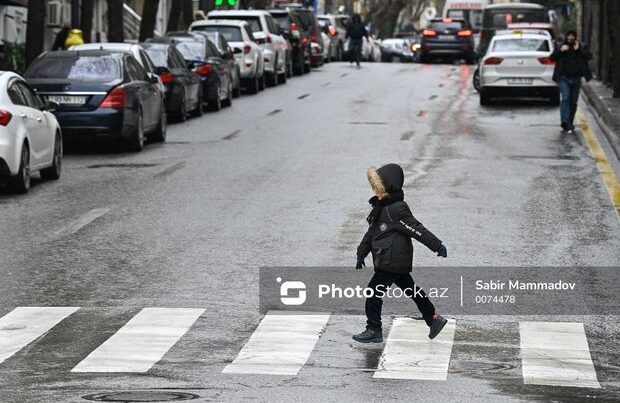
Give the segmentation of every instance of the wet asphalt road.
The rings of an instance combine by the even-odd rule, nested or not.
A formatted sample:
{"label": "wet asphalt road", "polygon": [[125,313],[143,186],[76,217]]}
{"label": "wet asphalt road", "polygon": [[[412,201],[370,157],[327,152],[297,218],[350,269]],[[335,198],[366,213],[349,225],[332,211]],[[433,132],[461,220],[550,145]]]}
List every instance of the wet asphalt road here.
{"label": "wet asphalt road", "polygon": [[[434,266],[618,266],[620,262],[620,224],[584,139],[559,132],[557,109],[542,104],[518,103],[481,108],[470,84],[471,67],[461,65],[367,64],[359,71],[346,64],[331,64],[285,85],[236,100],[231,108],[169,127],[168,143],[151,145],[139,154],[78,150],[66,155],[63,176],[58,183],[35,182],[28,196],[0,195],[0,317],[19,306],[73,306],[82,308],[39,339],[0,364],[0,402],[81,402],[88,393],[127,390],[176,390],[196,393],[202,401],[410,401],[429,402],[618,401],[620,394],[620,358],[617,316],[513,317],[459,317],[447,381],[387,380],[371,378],[382,351],[381,345],[359,346],[349,338],[364,327],[364,317],[332,315],[308,362],[296,376],[222,374],[262,319],[258,311],[258,266],[353,266],[356,247],[364,231],[369,191],[364,172],[369,165],[398,161],[406,171],[405,194],[415,216],[447,244],[449,259],[439,259],[422,247],[416,248],[415,265]],[[207,309],[189,331],[145,374],[76,374],[69,371],[144,307],[175,307]],[[524,385],[520,365],[518,324],[519,320],[583,321],[601,389]],[[369,279],[371,269],[350,274]],[[89,212],[98,217],[86,225]]]}

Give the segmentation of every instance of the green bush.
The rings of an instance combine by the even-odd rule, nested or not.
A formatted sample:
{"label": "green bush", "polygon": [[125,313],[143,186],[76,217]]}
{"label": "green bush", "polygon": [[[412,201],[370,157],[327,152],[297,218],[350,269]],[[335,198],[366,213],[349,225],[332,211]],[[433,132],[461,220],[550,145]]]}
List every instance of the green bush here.
{"label": "green bush", "polygon": [[8,42],[4,41],[4,67],[9,70],[15,71],[19,74],[23,74],[26,68],[25,63],[25,45],[18,43]]}

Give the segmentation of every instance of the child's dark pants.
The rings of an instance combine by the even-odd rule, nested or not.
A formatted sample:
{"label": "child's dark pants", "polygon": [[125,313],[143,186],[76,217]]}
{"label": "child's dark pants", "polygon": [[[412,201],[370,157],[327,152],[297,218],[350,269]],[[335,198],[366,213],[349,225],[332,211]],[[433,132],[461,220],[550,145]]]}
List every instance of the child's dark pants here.
{"label": "child's dark pants", "polygon": [[435,309],[432,303],[421,288],[417,287],[410,274],[411,273],[393,273],[384,271],[376,270],[367,287],[375,290],[374,296],[366,299],[365,308],[367,319],[367,328],[374,330],[381,330],[382,326],[381,318],[381,314],[383,299],[379,297],[383,294],[387,295],[387,289],[394,283],[409,296],[413,299],[421,313],[426,323],[430,326]]}

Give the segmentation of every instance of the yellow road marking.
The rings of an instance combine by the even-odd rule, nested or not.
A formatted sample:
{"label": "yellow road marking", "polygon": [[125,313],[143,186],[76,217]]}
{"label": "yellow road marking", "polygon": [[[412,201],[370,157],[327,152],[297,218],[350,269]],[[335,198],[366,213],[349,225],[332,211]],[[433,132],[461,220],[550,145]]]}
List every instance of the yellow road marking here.
{"label": "yellow road marking", "polygon": [[620,185],[616,176],[605,154],[596,137],[592,132],[587,123],[585,116],[581,110],[578,110],[577,115],[576,115],[580,131],[585,139],[592,154],[596,162],[597,168],[602,178],[610,196],[618,217],[620,218]]}

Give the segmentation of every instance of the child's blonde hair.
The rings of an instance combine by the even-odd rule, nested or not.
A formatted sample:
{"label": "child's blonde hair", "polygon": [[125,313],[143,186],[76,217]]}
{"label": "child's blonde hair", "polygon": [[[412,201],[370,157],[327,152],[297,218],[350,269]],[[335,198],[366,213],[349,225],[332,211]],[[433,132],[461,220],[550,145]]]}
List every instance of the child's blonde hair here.
{"label": "child's blonde hair", "polygon": [[367,169],[367,177],[371,187],[376,196],[381,199],[387,196],[388,194],[385,189],[383,182],[375,167],[372,166]]}

